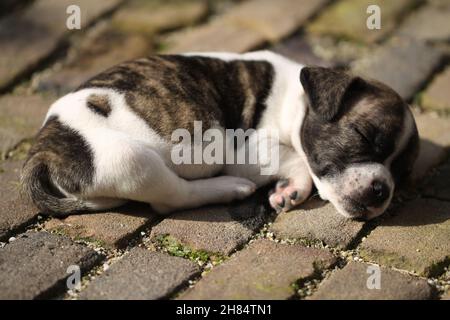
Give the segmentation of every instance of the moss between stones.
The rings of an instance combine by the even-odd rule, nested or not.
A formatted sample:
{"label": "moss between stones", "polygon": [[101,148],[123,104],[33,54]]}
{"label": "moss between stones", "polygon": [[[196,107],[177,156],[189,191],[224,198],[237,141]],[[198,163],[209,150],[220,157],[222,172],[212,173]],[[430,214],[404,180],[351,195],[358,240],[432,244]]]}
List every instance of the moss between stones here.
{"label": "moss between stones", "polygon": [[202,264],[209,262],[213,263],[213,265],[217,265],[224,261],[225,257],[221,254],[208,252],[203,250],[196,250],[182,244],[176,239],[167,234],[158,236],[154,239],[157,245],[161,248],[165,250],[170,254],[174,256],[186,258],[195,262],[199,262]]}
{"label": "moss between stones", "polygon": [[[82,236],[81,233],[83,231],[77,230],[72,230],[68,229],[64,226],[58,226],[50,229],[50,232],[61,236],[66,236],[71,238],[76,242],[90,243],[91,244],[97,247],[101,247],[103,248],[107,246],[105,242],[103,241],[90,236]],[[83,228],[79,228],[77,229],[81,229]]]}
{"label": "moss between stones", "polygon": [[2,155],[2,158],[6,158],[14,160],[24,160],[27,156],[28,152],[30,149],[32,145],[32,139],[28,139],[21,142],[15,147],[11,150],[5,155]]}

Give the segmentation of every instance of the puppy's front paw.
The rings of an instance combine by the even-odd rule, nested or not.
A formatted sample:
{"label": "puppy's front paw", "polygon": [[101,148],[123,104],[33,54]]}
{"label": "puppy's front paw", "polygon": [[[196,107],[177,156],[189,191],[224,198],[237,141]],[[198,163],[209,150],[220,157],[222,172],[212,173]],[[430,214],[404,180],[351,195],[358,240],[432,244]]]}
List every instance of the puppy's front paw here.
{"label": "puppy's front paw", "polygon": [[305,191],[294,185],[293,181],[290,179],[283,179],[278,181],[275,188],[269,195],[269,202],[272,208],[276,210],[278,213],[283,211],[285,212],[298,205],[305,201],[308,195]]}

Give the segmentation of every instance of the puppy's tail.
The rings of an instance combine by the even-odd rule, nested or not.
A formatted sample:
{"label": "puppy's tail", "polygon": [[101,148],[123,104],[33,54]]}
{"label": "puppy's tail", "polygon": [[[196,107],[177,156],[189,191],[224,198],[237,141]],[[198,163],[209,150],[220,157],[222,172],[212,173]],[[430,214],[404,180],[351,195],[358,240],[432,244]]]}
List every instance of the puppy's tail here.
{"label": "puppy's tail", "polygon": [[23,168],[21,178],[21,188],[22,194],[33,202],[42,213],[54,216],[63,216],[80,211],[89,210],[89,208],[85,202],[74,197],[68,197],[62,193],[55,183],[55,180],[53,176],[56,172],[53,164],[58,155],[44,151],[33,155],[28,159]]}

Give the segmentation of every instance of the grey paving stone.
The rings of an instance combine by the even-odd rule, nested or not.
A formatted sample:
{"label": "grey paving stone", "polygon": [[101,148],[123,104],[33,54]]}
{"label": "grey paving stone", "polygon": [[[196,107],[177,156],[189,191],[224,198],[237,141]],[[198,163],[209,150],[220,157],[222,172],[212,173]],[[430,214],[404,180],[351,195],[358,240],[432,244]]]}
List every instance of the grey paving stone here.
{"label": "grey paving stone", "polygon": [[4,158],[8,152],[23,140],[34,136],[41,126],[48,109],[53,101],[56,100],[54,96],[32,95],[14,95],[10,94],[0,97],[0,158]]}
{"label": "grey paving stone", "polygon": [[167,235],[171,236],[181,243],[188,246],[193,249],[226,255],[230,254],[232,251],[246,243],[257,230],[262,227],[266,220],[267,208],[264,203],[267,203],[264,192],[261,192],[242,202],[228,206],[224,205],[210,206],[171,214],[157,225],[152,228],[151,237],[154,240],[161,236]]}
{"label": "grey paving stone", "polygon": [[222,264],[216,267],[206,275],[191,289],[181,295],[180,299],[206,300],[211,299],[289,299],[294,293],[293,284],[297,281],[311,276],[320,269],[330,267],[336,260],[328,251],[295,245],[280,244],[269,240],[257,240]]}
{"label": "grey paving stone", "polygon": [[360,59],[373,50],[373,46],[356,43],[350,40],[340,38],[336,39],[331,36],[318,36],[307,34],[306,37],[315,55],[337,66],[347,66],[354,61]]}
{"label": "grey paving stone", "polygon": [[0,249],[0,299],[21,299],[48,298],[63,292],[66,285],[65,280],[68,275],[67,268],[72,265],[78,265],[82,272],[93,267],[102,258],[95,251],[82,245],[76,244],[66,237],[59,236],[43,232],[30,232],[21,235],[15,241],[11,242],[4,247]]}
{"label": "grey paving stone", "polygon": [[[450,66],[446,66],[448,67],[441,73],[436,76],[426,90],[421,94],[420,99],[420,104],[424,109],[428,110],[432,110],[441,111],[446,113],[450,113],[450,93],[448,89],[450,86]],[[449,19],[450,22],[450,16]]]}
{"label": "grey paving stone", "polygon": [[77,4],[80,8],[82,13],[82,29],[100,15],[115,7],[119,2],[119,0],[92,1],[88,0],[42,0],[34,2],[23,11],[18,11],[0,20],[0,40],[2,53],[0,56],[0,88],[6,87],[13,81],[34,67],[41,61],[52,53],[58,46],[59,42],[63,36],[69,33],[66,24],[67,15],[66,10],[69,5]]}
{"label": "grey paving stone", "polygon": [[395,37],[366,57],[357,61],[352,64],[352,68],[355,73],[368,77],[376,79],[389,85],[394,89],[405,99],[411,98],[423,84],[440,63],[442,58],[441,52],[419,41]]}
{"label": "grey paving stone", "polygon": [[341,248],[347,248],[358,235],[364,226],[363,222],[348,219],[344,217],[336,211],[332,204],[321,200],[317,200],[313,199],[308,201],[298,209],[279,214],[273,223],[270,229],[277,238],[283,239],[288,238],[292,239],[319,240],[331,246]]}
{"label": "grey paving stone", "polygon": [[428,1],[428,4],[420,8],[416,11],[409,15],[396,32],[397,35],[409,37],[433,42],[440,41],[450,41],[450,3],[445,0],[440,2],[432,1]]}
{"label": "grey paving stone", "polygon": [[142,300],[166,298],[173,294],[177,288],[186,284],[186,282],[200,272],[199,266],[193,262],[182,258],[171,256],[165,253],[157,252],[152,252],[146,249],[140,248],[134,248],[120,260],[112,265],[106,272],[95,279],[89,285],[80,295],[80,299],[130,299]]}
{"label": "grey paving stone", "polygon": [[413,272],[423,276],[438,276],[450,259],[450,203],[431,199],[417,199],[398,209],[394,216],[382,222],[367,238],[360,246],[360,253],[363,258],[381,265],[389,266]]}
{"label": "grey paving stone", "polygon": [[[318,18],[308,25],[307,30],[314,35],[331,35],[335,37],[351,39],[359,42],[368,43],[372,43],[381,40],[389,34],[395,27],[400,16],[420,1],[412,0],[402,0],[398,1],[380,0],[343,0],[334,3],[320,14]],[[370,15],[365,12],[370,5],[378,5],[381,11],[382,23],[381,28],[372,30],[367,27],[367,19]]]}
{"label": "grey paving stone", "polygon": [[48,230],[60,232],[69,236],[76,240],[79,239],[96,242],[107,247],[116,247],[121,248],[127,246],[129,240],[135,236],[143,229],[151,223],[157,217],[149,205],[141,203],[130,203],[120,208],[114,209],[107,212],[97,213],[88,213],[68,216],[67,218],[61,219],[54,218],[45,223],[44,227]]}
{"label": "grey paving stone", "polygon": [[444,164],[436,169],[437,170],[433,175],[424,188],[423,194],[428,197],[436,198],[441,200],[450,201],[450,159]]}
{"label": "grey paving stone", "polygon": [[[330,277],[322,281],[317,290],[310,298],[313,300],[420,300],[431,299],[433,296],[433,291],[425,279],[418,278],[390,269],[384,267],[380,267],[380,288],[368,287],[368,278],[374,275],[373,270],[369,269],[371,264],[351,262],[342,269],[333,272]],[[369,286],[374,284],[369,281]]]}
{"label": "grey paving stone", "polygon": [[38,214],[38,209],[23,199],[21,197],[19,193],[19,177],[23,161],[5,161],[0,163],[0,241],[3,240],[8,239],[13,230],[18,229],[30,223]]}
{"label": "grey paving stone", "polygon": [[270,48],[270,50],[278,53],[295,61],[304,65],[314,65],[326,67],[331,67],[335,64],[331,61],[323,59],[316,54],[311,40],[303,36],[296,35],[277,44]]}
{"label": "grey paving stone", "polygon": [[448,148],[450,145],[450,121],[443,117],[439,117],[435,114],[431,113],[424,113],[420,114],[416,112],[414,114],[420,138],[420,149],[418,157],[413,169],[412,178],[414,181],[419,182],[423,179],[430,170],[438,165],[448,157]]}
{"label": "grey paving stone", "polygon": [[178,53],[188,51],[223,51],[244,52],[255,48],[267,42],[275,42],[292,33],[296,30],[327,1],[321,0],[281,0],[277,1],[265,0],[249,0],[236,5],[223,14],[213,19],[209,23],[184,31],[176,32],[165,39],[167,46],[162,52]]}

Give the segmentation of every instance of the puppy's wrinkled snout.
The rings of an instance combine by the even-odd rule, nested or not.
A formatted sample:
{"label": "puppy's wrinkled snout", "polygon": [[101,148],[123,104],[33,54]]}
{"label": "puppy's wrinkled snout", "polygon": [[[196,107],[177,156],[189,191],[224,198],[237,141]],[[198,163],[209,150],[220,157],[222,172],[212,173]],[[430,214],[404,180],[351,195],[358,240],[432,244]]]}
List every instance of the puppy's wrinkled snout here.
{"label": "puppy's wrinkled snout", "polygon": [[390,192],[389,188],[387,184],[383,182],[378,180],[374,180],[371,184],[369,188],[365,191],[363,198],[363,203],[368,207],[378,207],[382,206],[389,197],[390,193]]}

